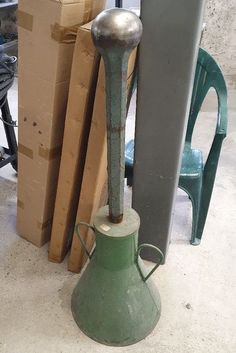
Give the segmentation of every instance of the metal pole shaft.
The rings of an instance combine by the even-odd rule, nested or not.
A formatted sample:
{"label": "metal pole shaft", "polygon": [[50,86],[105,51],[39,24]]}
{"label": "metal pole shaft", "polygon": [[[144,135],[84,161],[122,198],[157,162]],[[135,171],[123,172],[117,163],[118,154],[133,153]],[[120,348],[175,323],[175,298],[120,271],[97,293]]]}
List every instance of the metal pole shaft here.
{"label": "metal pole shaft", "polygon": [[108,179],[109,201],[109,214],[111,222],[115,223],[119,223],[123,220],[124,196],[124,157],[125,135],[126,108],[127,98],[127,74],[128,60],[132,49],[136,47],[140,40],[142,32],[142,26],[138,17],[132,12],[122,9],[110,9],[100,14],[93,23],[92,32],[94,43],[104,60],[106,75],[106,95],[107,117],[108,156]]}
{"label": "metal pole shaft", "polygon": [[115,56],[109,55],[104,56],[104,60],[106,71],[106,87],[107,97],[106,101],[107,111],[107,130],[108,152],[108,183],[109,195],[110,217],[114,223],[120,223],[123,216],[124,192],[124,156],[125,134],[126,110],[127,94],[126,96],[127,69],[129,53],[127,52],[120,52]]}

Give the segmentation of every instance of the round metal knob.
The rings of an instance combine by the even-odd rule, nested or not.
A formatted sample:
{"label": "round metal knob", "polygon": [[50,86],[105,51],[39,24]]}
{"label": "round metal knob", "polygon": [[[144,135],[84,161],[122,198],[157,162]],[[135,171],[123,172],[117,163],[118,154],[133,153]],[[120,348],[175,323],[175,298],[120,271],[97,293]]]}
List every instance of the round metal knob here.
{"label": "round metal knob", "polygon": [[130,11],[123,9],[114,8],[114,9],[105,10],[97,16],[93,23],[92,28],[92,35],[95,46],[102,49],[111,48],[119,48],[130,49],[134,48],[139,44],[142,34],[142,24],[138,16],[134,13]]}

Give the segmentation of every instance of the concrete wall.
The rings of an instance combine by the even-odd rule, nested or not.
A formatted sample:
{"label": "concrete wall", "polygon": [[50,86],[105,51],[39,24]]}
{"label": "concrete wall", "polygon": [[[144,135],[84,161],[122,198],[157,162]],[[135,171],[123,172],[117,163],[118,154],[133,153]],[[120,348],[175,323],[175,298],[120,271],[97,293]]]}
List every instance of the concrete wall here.
{"label": "concrete wall", "polygon": [[202,47],[209,51],[215,58],[219,63],[222,68],[227,81],[230,88],[236,88],[236,0],[208,0],[207,3],[205,13],[205,20],[207,28],[203,36]]}
{"label": "concrete wall", "polygon": [[[202,40],[202,47],[209,51],[215,58],[222,68],[223,71],[228,83],[229,88],[236,88],[236,0],[207,0],[204,23],[206,22],[207,27]],[[124,7],[138,7],[141,1],[139,0],[123,0]],[[115,0],[107,0],[107,7],[113,7],[115,3]],[[141,0],[143,1],[149,1],[147,0]]]}

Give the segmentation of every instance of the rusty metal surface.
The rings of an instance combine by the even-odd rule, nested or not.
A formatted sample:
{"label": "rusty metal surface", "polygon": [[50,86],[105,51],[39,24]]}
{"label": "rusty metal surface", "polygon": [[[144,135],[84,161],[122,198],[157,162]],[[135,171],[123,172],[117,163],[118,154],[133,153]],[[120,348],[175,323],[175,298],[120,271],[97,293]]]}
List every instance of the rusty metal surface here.
{"label": "rusty metal surface", "polygon": [[138,45],[142,34],[142,25],[138,17],[132,12],[122,9],[111,9],[105,11],[98,16],[93,23],[92,30],[92,35],[94,43],[104,60],[106,73],[106,86],[107,124],[108,146],[108,179],[109,201],[109,208],[110,220],[114,223],[119,223],[123,220],[124,196],[124,154],[126,113],[127,99],[127,74],[128,60],[132,50]]}

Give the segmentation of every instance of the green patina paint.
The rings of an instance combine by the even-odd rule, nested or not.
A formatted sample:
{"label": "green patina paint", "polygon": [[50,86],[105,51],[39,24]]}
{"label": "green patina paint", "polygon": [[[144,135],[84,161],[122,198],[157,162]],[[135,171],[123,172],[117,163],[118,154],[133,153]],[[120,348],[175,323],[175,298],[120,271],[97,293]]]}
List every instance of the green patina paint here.
{"label": "green patina paint", "polygon": [[[161,309],[161,303],[158,291],[150,279],[145,280],[153,270],[149,272],[138,255],[142,248],[138,248],[138,231],[140,222],[138,214],[132,209],[125,210],[123,222],[118,225],[110,222],[108,216],[108,206],[100,209],[94,220],[94,226],[96,241],[96,248],[86,269],[78,283],[73,293],[72,300],[72,312],[76,322],[82,331],[95,340],[104,344],[118,346],[123,346],[132,344],[146,337],[155,327],[160,317]],[[156,247],[158,264],[153,268],[156,269],[162,261],[163,256]]]}
{"label": "green patina paint", "polygon": [[[138,214],[132,209],[124,210],[123,200],[124,194],[124,162],[125,128],[127,97],[127,74],[128,60],[131,52],[139,43],[142,32],[142,26],[138,17],[130,11],[114,9],[102,12],[93,23],[92,32],[94,43],[104,59],[106,74],[107,133],[108,139],[108,176],[109,206],[100,209],[95,217],[93,228],[96,239],[96,250],[91,254],[87,252],[90,262],[81,277],[72,295],[72,311],[74,318],[81,330],[93,339],[101,343],[114,346],[123,346],[133,344],[144,338],[153,330],[159,319],[161,310],[160,295],[150,279],[151,274],[155,271],[164,258],[160,250],[148,244],[144,244],[138,248],[138,234],[140,222]],[[151,246],[157,254],[157,264],[148,272],[139,255],[142,249]],[[79,233],[79,225],[77,230],[82,246],[86,247]]]}

